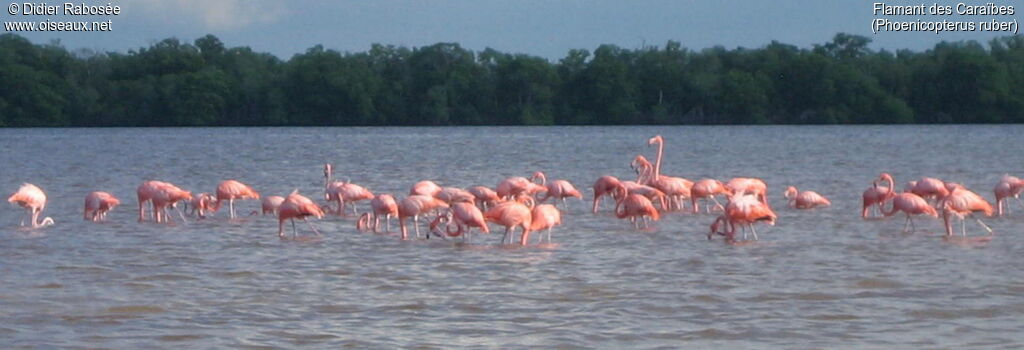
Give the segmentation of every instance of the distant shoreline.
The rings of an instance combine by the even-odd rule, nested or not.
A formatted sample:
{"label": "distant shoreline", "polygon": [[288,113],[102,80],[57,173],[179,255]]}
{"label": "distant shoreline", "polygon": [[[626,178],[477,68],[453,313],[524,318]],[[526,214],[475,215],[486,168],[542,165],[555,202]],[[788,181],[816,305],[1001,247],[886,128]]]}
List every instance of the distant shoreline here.
{"label": "distant shoreline", "polygon": [[1024,37],[1017,35],[998,38],[984,44],[973,41],[943,42],[924,52],[871,50],[869,37],[839,33],[830,42],[807,49],[774,41],[757,49],[715,47],[694,52],[675,42],[632,49],[603,44],[592,51],[576,48],[556,63],[537,56],[499,52],[490,48],[476,53],[451,42],[412,48],[376,44],[366,52],[344,53],[316,46],[287,60],[245,47],[226,47],[216,36],[208,35],[189,43],[170,38],[136,51],[78,54],[58,45],[37,45],[14,33],[0,36],[0,123],[2,127],[366,126],[631,125],[1008,124],[1024,120]]}

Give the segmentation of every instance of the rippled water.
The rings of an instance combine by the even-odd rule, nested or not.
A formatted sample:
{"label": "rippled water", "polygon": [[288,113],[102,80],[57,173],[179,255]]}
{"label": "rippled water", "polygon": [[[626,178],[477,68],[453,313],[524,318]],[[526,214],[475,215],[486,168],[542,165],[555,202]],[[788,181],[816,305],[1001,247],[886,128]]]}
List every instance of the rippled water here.
{"label": "rippled water", "polygon": [[[943,241],[941,220],[920,219],[917,233],[901,234],[903,219],[864,221],[859,218],[860,194],[881,171],[893,173],[898,184],[925,175],[960,182],[992,201],[992,187],[1004,172],[1024,177],[1024,126],[993,126],[398,128],[0,129],[0,189],[12,193],[23,181],[40,185],[51,199],[44,214],[55,218],[57,225],[37,230],[18,228],[21,209],[10,205],[0,213],[0,347],[186,348],[353,347],[484,348],[504,347],[629,348],[842,348],[1021,347],[1024,343],[1024,208],[1014,202],[1011,216],[986,219],[997,233],[989,244],[966,246]],[[450,186],[495,185],[501,178],[543,170],[550,179],[567,178],[586,192],[597,177],[608,174],[632,179],[628,163],[638,152],[655,157],[645,140],[656,133],[666,136],[665,173],[686,178],[756,176],[767,180],[780,219],[775,227],[759,227],[760,244],[734,247],[704,237],[712,215],[670,214],[642,233],[606,213],[591,215],[588,202],[571,201],[564,226],[554,231],[555,247],[498,247],[499,235],[486,236],[469,246],[434,240],[400,241],[396,236],[357,233],[350,218],[329,218],[314,223],[326,234],[319,240],[279,241],[274,218],[253,216],[229,221],[222,211],[213,219],[168,225],[136,222],[134,190],[145,179],[162,179],[196,192],[211,192],[220,180],[234,178],[255,186],[264,195],[285,194],[295,188],[315,199],[322,191],[322,162],[334,162],[337,174],[378,192],[405,193],[413,182],[428,178]],[[101,225],[81,221],[82,198],[92,190],[109,190],[124,201]],[[835,205],[825,210],[799,211],[783,208],[782,190],[790,184],[829,196]],[[256,201],[237,204],[243,214],[259,208]],[[981,236],[981,227],[969,221],[968,231]]]}

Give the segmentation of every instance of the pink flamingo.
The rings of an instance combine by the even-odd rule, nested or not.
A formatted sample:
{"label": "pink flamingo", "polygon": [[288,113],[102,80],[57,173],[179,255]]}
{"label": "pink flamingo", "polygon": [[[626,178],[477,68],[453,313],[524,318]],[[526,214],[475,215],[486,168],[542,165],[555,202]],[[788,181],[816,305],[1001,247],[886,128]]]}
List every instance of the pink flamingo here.
{"label": "pink flamingo", "polygon": [[660,213],[655,209],[651,200],[644,196],[637,194],[629,194],[625,184],[619,184],[619,190],[620,194],[618,198],[614,212],[617,218],[622,219],[629,218],[633,223],[635,228],[639,229],[639,223],[637,218],[642,218],[645,227],[648,227],[647,217],[649,217],[655,221],[660,220]]}
{"label": "pink flamingo", "polygon": [[[496,191],[499,197],[505,199],[516,197],[523,194],[532,195],[542,191],[546,191],[546,187],[539,185],[524,177],[510,177],[499,182],[496,188]],[[535,178],[539,172],[533,174]]]}
{"label": "pink flamingo", "polygon": [[[553,205],[547,204],[541,204],[535,206],[531,211],[531,221],[530,232],[536,232],[542,230],[546,230],[547,236],[547,242],[551,244],[551,231],[553,227],[561,225],[561,214],[557,208]],[[529,235],[527,232],[521,239],[521,245],[527,245]],[[541,236],[541,242],[543,242],[543,236]]]}
{"label": "pink flamingo", "polygon": [[[736,193],[731,197],[729,202],[725,208],[725,215],[733,228],[734,233],[736,224],[751,230],[755,240],[759,240],[753,224],[757,222],[765,222],[769,225],[774,225],[777,219],[777,216],[772,209],[755,194]],[[746,239],[746,231],[744,228],[744,239]]]}
{"label": "pink flamingo", "polygon": [[218,210],[216,196],[208,193],[200,193],[197,195],[193,196],[192,200],[187,203],[191,205],[191,210],[190,215],[195,215],[201,218],[205,218],[207,212],[213,212]]}
{"label": "pink flamingo", "polygon": [[83,216],[84,220],[92,221],[95,222],[104,220],[107,212],[120,204],[119,199],[106,192],[96,191],[88,194],[85,198]]}
{"label": "pink flamingo", "polygon": [[[54,224],[53,218],[46,217],[40,221],[39,216],[45,207],[47,199],[45,194],[40,188],[32,184],[26,183],[19,187],[18,191],[11,195],[7,201],[10,203],[16,204],[26,209],[27,213],[26,216],[31,216],[31,227],[38,228]],[[21,221],[20,225],[24,227],[24,216]]]}
{"label": "pink flamingo", "polygon": [[190,191],[185,191],[170,183],[165,183],[156,189],[157,190],[152,198],[153,210],[156,218],[156,222],[170,222],[167,213],[167,207],[178,209],[178,212],[183,221],[185,221],[184,215],[176,205],[179,201],[189,201],[193,198]]}
{"label": "pink flamingo", "polygon": [[352,203],[353,211],[353,215],[357,214],[356,202],[363,200],[368,200],[374,198],[373,193],[361,186],[347,182],[335,182],[330,184],[327,190],[327,200],[338,202],[337,215],[344,215],[344,209],[348,203]]}
{"label": "pink flamingo", "polygon": [[488,206],[492,206],[502,201],[501,200],[495,191],[485,186],[475,186],[467,190],[474,196],[476,205],[483,210],[487,210]]}
{"label": "pink flamingo", "polygon": [[756,198],[770,208],[770,206],[767,200],[767,195],[768,191],[767,184],[762,180],[758,178],[751,178],[739,177],[731,179],[726,183],[726,187],[735,193],[740,194],[750,194],[755,195]]}
{"label": "pink flamingo", "polygon": [[265,196],[261,201],[261,215],[267,215],[268,213],[276,215],[280,206],[285,200],[285,198],[281,196]]}
{"label": "pink flamingo", "polygon": [[230,218],[235,218],[235,211],[233,207],[233,201],[236,199],[259,199],[260,197],[259,193],[249,186],[236,180],[224,180],[217,186],[216,193],[217,202],[215,211],[219,209],[224,200],[227,200],[229,204]]}
{"label": "pink flamingo", "polygon": [[397,203],[392,195],[388,194],[377,194],[371,201],[372,212],[362,214],[357,222],[357,228],[361,230],[372,228],[373,232],[377,233],[379,229],[380,216],[385,216],[386,232],[390,232],[390,220],[392,216],[398,216],[399,212]]}
{"label": "pink flamingo", "polygon": [[[505,234],[503,237],[502,244],[507,242],[511,245],[515,227],[522,227],[522,237],[528,238],[532,220],[531,209],[527,204],[533,204],[532,198],[525,196],[513,200],[502,202],[488,210],[484,215],[485,220],[489,222],[493,222],[506,227]],[[520,239],[521,244],[525,245],[525,238]]]}
{"label": "pink flamingo", "polygon": [[675,210],[682,210],[683,206],[682,201],[687,198],[690,198],[693,182],[685,178],[666,176],[661,175],[660,171],[663,158],[664,145],[664,141],[661,135],[656,135],[648,140],[648,146],[658,144],[658,149],[656,161],[653,167],[653,173],[648,174],[647,178],[643,182],[639,181],[640,183],[654,187],[669,196],[676,206]]}
{"label": "pink flamingo", "polygon": [[814,191],[798,191],[796,187],[790,186],[785,190],[784,198],[789,199],[789,205],[797,209],[811,209],[817,207],[831,206],[831,203],[828,199]]}
{"label": "pink flamingo", "polygon": [[428,180],[426,180],[415,183],[410,190],[409,195],[425,195],[433,197],[437,195],[442,189],[442,188],[432,181]]}
{"label": "pink flamingo", "polygon": [[592,212],[596,214],[602,196],[606,195],[610,195],[614,197],[614,193],[621,183],[618,178],[611,176],[603,176],[598,178],[593,185],[593,190],[594,194]]}
{"label": "pink flamingo", "polygon": [[957,184],[949,183],[947,185],[948,195],[941,200],[939,205],[943,211],[943,216],[947,237],[952,235],[952,227],[950,221],[950,215],[956,215],[961,221],[961,227],[962,237],[966,237],[964,221],[966,215],[973,218],[991,235],[993,230],[981,221],[981,220],[974,216],[974,212],[981,212],[986,216],[992,216],[994,210],[990,204],[980,196],[973,192],[968,190]]}
{"label": "pink flamingo", "polygon": [[278,208],[279,231],[278,234],[280,238],[284,238],[283,227],[285,220],[290,220],[293,227],[293,239],[297,233],[295,226],[294,219],[298,218],[307,223],[316,234],[320,235],[319,231],[306,219],[310,216],[314,216],[321,219],[324,215],[323,209],[308,198],[299,194],[297,189],[288,195]]}
{"label": "pink flamingo", "polygon": [[[892,177],[887,173],[882,173],[879,178],[873,181],[872,186],[864,191],[862,197],[862,218],[868,218],[869,209],[873,207],[878,207],[881,213],[884,202],[892,199],[895,195],[892,189],[894,185]],[[879,186],[879,182],[883,181],[887,181],[889,182],[888,186]]]}
{"label": "pink flamingo", "polygon": [[[490,233],[490,231],[483,214],[475,205],[470,202],[456,202],[451,204],[450,210],[444,215],[437,217],[440,219],[445,217],[456,225],[456,231],[451,231],[450,228],[446,229],[446,234],[450,237],[455,237],[462,236],[464,239],[469,240],[469,230],[474,227],[479,228],[482,233]],[[436,219],[431,225],[431,230],[435,230],[439,220]]]}
{"label": "pink flamingo", "polygon": [[438,208],[449,208],[448,204],[432,196],[424,195],[410,195],[398,203],[398,218],[403,240],[409,239],[405,223],[406,218],[412,217],[417,237],[420,236],[418,225],[418,217]]}
{"label": "pink flamingo", "polygon": [[537,201],[540,202],[544,202],[549,198],[560,199],[564,207],[568,210],[567,204],[564,198],[573,197],[578,198],[582,200],[582,195],[569,181],[561,179],[551,181],[550,183],[547,183],[543,173],[537,172],[541,178],[542,186],[546,187],[545,195]]}
{"label": "pink flamingo", "polygon": [[449,204],[457,202],[462,202],[475,203],[476,198],[473,194],[468,191],[459,188],[451,187],[443,187],[442,189],[435,197],[442,200]]}
{"label": "pink flamingo", "polygon": [[[916,231],[911,215],[918,215],[922,214],[929,215],[933,217],[938,217],[937,211],[931,206],[921,197],[911,192],[903,192],[893,197],[891,209],[887,212],[883,211],[884,216],[888,217],[894,215],[897,211],[901,211],[905,213],[906,219],[903,231],[906,232],[908,222],[912,229],[911,232]],[[890,186],[889,190],[891,193],[892,189]]]}
{"label": "pink flamingo", "polygon": [[933,200],[937,202],[949,194],[949,191],[946,187],[944,182],[935,178],[923,177],[917,181],[911,191],[913,193],[927,200]]}
{"label": "pink flamingo", "polygon": [[[167,185],[167,183],[154,180],[149,181],[146,181],[139,185],[137,189],[138,207],[138,214],[139,212],[138,221],[141,222],[145,220],[145,202],[151,202],[153,197],[162,185]],[[156,218],[156,214],[155,211],[151,213],[155,221]]]}
{"label": "pink flamingo", "polygon": [[[628,194],[637,194],[645,197],[653,203],[657,203],[661,205],[662,209],[667,210],[669,209],[667,202],[667,195],[663,192],[653,187],[639,184],[632,181],[624,181],[619,183],[626,188]],[[618,192],[612,197],[617,200],[621,198]]]}
{"label": "pink flamingo", "polygon": [[1004,215],[1004,207],[1006,208],[1006,212],[1009,213],[1009,205],[1005,203],[1006,198],[1015,198],[1024,208],[1024,202],[1021,202],[1019,196],[1024,189],[1024,181],[1016,177],[1007,174],[1002,177],[993,190],[995,195],[996,203],[997,215],[1000,216]]}
{"label": "pink flamingo", "polygon": [[[185,200],[190,202],[193,198],[190,192],[185,191],[170,183],[152,180],[146,181],[137,188],[137,193],[139,209],[139,222],[143,221],[145,217],[144,212],[144,206],[145,202],[151,202],[153,207],[152,213],[154,221],[159,223],[168,221],[166,210],[169,207],[176,208],[177,202]],[[184,221],[184,214],[179,211],[179,214]]]}
{"label": "pink flamingo", "polygon": [[[713,179],[701,179],[692,185],[690,198],[693,209],[693,213],[699,213],[699,208],[697,204],[697,200],[702,199],[709,199],[715,203],[718,208],[722,207],[715,197],[715,196],[720,194],[728,196],[732,194],[730,190],[720,181]],[[711,213],[710,203],[708,203],[707,212]]]}

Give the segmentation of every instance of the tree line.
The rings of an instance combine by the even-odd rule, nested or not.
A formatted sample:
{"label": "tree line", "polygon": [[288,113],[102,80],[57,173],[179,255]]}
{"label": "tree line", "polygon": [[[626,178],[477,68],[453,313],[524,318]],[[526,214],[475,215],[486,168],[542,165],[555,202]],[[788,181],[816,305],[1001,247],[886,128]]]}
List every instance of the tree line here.
{"label": "tree line", "polygon": [[112,52],[68,51],[57,42],[36,45],[16,34],[0,34],[0,127],[62,126],[237,126],[492,125],[753,124],[962,123],[1022,123],[1024,114],[1024,37],[1010,36],[994,39],[984,45],[975,41],[942,42],[923,52],[871,50],[868,37],[839,33],[829,42],[806,49],[773,41],[761,48],[689,50],[677,42],[631,49],[605,44],[593,50],[573,49],[556,62],[532,55],[504,53],[489,48],[477,53],[450,42],[415,48],[375,44],[366,52],[340,52],[317,45],[286,60],[245,47],[226,47],[216,36],[208,35],[189,43],[171,38],[126,53]]}

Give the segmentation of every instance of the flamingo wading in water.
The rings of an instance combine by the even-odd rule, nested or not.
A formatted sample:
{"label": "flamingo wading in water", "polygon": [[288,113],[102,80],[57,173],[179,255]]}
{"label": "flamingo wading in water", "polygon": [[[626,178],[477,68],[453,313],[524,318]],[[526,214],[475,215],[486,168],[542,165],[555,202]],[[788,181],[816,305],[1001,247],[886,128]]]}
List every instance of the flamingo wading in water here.
{"label": "flamingo wading in water", "polygon": [[86,220],[95,222],[104,220],[107,212],[120,204],[120,200],[109,193],[100,191],[90,192],[86,197],[84,203],[83,218]]}
{"label": "flamingo wading in water", "polygon": [[219,209],[224,200],[227,200],[229,205],[230,218],[236,218],[233,202],[236,199],[259,199],[260,197],[259,193],[249,186],[236,180],[224,180],[217,186],[216,193],[217,203],[214,211],[220,210]]}
{"label": "flamingo wading in water", "polygon": [[[8,202],[19,205],[27,210],[27,216],[30,216],[30,226],[34,228],[38,228],[54,224],[53,219],[49,217],[43,218],[40,222],[39,217],[46,204],[47,198],[45,194],[40,188],[33,184],[25,183],[18,190],[8,198]],[[24,217],[19,225],[24,226]]]}

